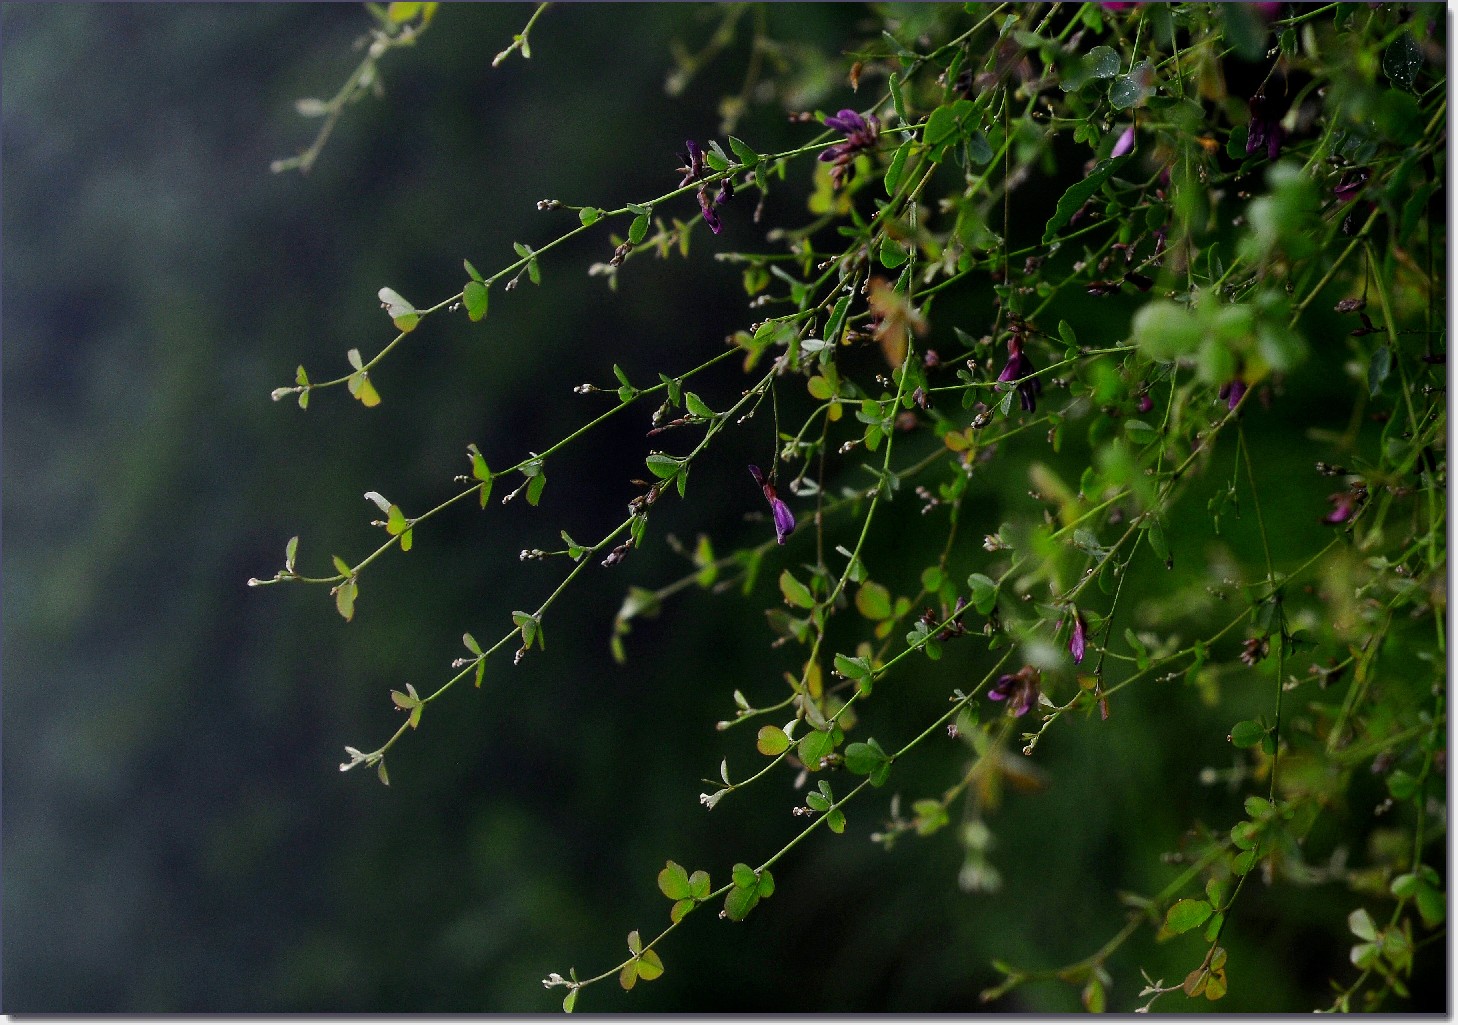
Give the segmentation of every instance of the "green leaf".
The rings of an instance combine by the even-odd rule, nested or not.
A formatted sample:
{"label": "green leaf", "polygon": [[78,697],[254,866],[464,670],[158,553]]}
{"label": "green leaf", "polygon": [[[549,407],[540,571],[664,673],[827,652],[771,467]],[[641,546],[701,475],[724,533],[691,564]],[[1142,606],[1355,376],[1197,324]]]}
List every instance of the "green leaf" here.
{"label": "green leaf", "polygon": [[839,299],[833,308],[826,327],[826,340],[833,345],[838,344],[845,327],[852,297],[847,293]]}
{"label": "green leaf", "polygon": [[693,415],[705,419],[713,419],[718,415],[695,393],[687,391],[684,395],[685,404],[688,412]]}
{"label": "green leaf", "polygon": [[661,870],[658,876],[658,885],[662,893],[671,900],[680,900],[691,896],[688,874],[682,866],[669,859],[666,864],[665,869]]}
{"label": "green leaf", "polygon": [[1376,349],[1369,361],[1367,377],[1369,392],[1372,397],[1376,397],[1390,374],[1392,366],[1392,349],[1384,343]]}
{"label": "green leaf", "polygon": [[292,536],[286,545],[285,558],[285,570],[291,573],[294,571],[299,540],[299,536]]}
{"label": "green leaf", "polygon": [[626,991],[631,991],[638,980],[638,961],[634,958],[626,964],[621,971],[619,977],[619,981],[622,988]]}
{"label": "green leaf", "polygon": [[1404,88],[1411,89],[1423,62],[1423,57],[1421,49],[1411,36],[1410,31],[1404,31],[1385,50],[1382,57],[1382,69],[1385,77]]}
{"label": "green leaf", "polygon": [[697,870],[689,876],[690,893],[695,900],[706,900],[711,891],[710,876],[705,870]]}
{"label": "green leaf", "polygon": [[902,87],[903,74],[893,73],[889,77],[889,88],[892,96],[894,112],[903,125],[911,123],[908,115]]}
{"label": "green leaf", "polygon": [[513,621],[520,629],[523,640],[523,648],[530,649],[540,633],[540,622],[536,617],[529,613],[521,611],[513,611],[512,616]]}
{"label": "green leaf", "polygon": [[759,730],[757,740],[757,749],[766,756],[776,756],[787,750],[791,742],[789,738],[780,727],[772,725],[765,725]]}
{"label": "green leaf", "polygon": [[790,570],[784,569],[779,578],[779,586],[786,603],[792,606],[808,609],[814,608],[816,603],[813,595],[809,589],[794,577]]}
{"label": "green leaf", "polygon": [[420,316],[415,307],[396,291],[388,287],[382,287],[378,293],[378,297],[397,329],[404,333],[411,331],[418,324]]}
{"label": "green leaf", "polygon": [[352,577],[338,585],[335,591],[336,608],[340,615],[347,621],[351,621],[354,613],[354,607],[357,596],[357,587],[356,578]]}
{"label": "green leaf", "polygon": [[638,975],[644,981],[652,981],[658,978],[663,974],[664,968],[658,953],[654,950],[646,950],[641,956],[638,963]]}
{"label": "green leaf", "polygon": [[741,163],[747,166],[753,166],[758,164],[761,158],[755,151],[740,139],[730,135],[728,139],[730,148]]}
{"label": "green leaf", "polygon": [[764,898],[768,898],[772,896],[775,890],[775,884],[774,877],[768,869],[760,870],[758,879],[757,890],[760,897]]}
{"label": "green leaf", "polygon": [[745,863],[736,863],[731,869],[731,877],[736,887],[751,889],[757,887],[758,878],[753,869]]}
{"label": "green leaf", "polygon": [[1146,520],[1145,532],[1148,543],[1155,554],[1168,568],[1172,568],[1172,562],[1164,530],[1160,521],[1157,517],[1151,516]]}
{"label": "green leaf", "polygon": [[367,373],[361,370],[351,375],[347,381],[347,387],[351,395],[356,398],[367,408],[372,408],[380,404],[381,399],[378,393],[370,381]]}
{"label": "green leaf", "polygon": [[1268,799],[1253,795],[1246,798],[1244,806],[1247,815],[1253,820],[1269,817],[1274,812],[1274,807]]}
{"label": "green leaf", "polygon": [[1104,79],[1111,78],[1118,74],[1120,66],[1120,58],[1118,52],[1108,45],[1101,45],[1095,47],[1087,53],[1083,59],[1083,65],[1089,77],[1096,79]]}
{"label": "green leaf", "polygon": [[1360,939],[1373,942],[1377,937],[1377,930],[1373,920],[1365,908],[1359,907],[1351,912],[1348,917],[1349,930]]}
{"label": "green leaf", "polygon": [[463,302],[467,310],[469,319],[474,322],[479,322],[486,316],[489,297],[489,290],[485,284],[479,281],[474,280],[467,283],[463,290]]}
{"label": "green leaf", "polygon": [[1184,933],[1201,925],[1211,916],[1213,909],[1209,903],[1201,899],[1184,898],[1172,905],[1167,912],[1164,925],[1167,931],[1174,934]]}
{"label": "green leaf", "polygon": [[894,152],[884,178],[884,186],[888,197],[893,197],[899,187],[914,140],[908,137]]}
{"label": "green leaf", "polygon": [[732,921],[743,921],[760,900],[760,895],[754,887],[743,887],[736,885],[730,889],[725,898],[724,909],[726,916]]}
{"label": "green leaf", "polygon": [[1235,824],[1230,831],[1232,841],[1240,850],[1254,851],[1259,841],[1259,829],[1255,823],[1243,820]]}
{"label": "green leaf", "polygon": [[995,606],[997,601],[997,584],[989,577],[980,573],[973,573],[968,580],[968,585],[971,590],[970,601],[978,613],[985,615],[989,614]]}
{"label": "green leaf", "polygon": [[1145,422],[1135,419],[1125,420],[1124,429],[1130,440],[1137,445],[1146,445],[1158,440],[1159,435],[1157,430]]}
{"label": "green leaf", "polygon": [[845,678],[855,680],[871,676],[873,671],[867,658],[863,656],[850,657],[837,652],[833,659],[835,671]]}
{"label": "green leaf", "polygon": [[843,754],[846,770],[858,775],[869,775],[890,764],[889,755],[871,738],[866,742],[854,742],[846,746]]}
{"label": "green leaf", "polygon": [[346,577],[351,576],[353,571],[349,565],[339,556],[331,556],[333,565],[337,572]]}
{"label": "green leaf", "polygon": [[1069,188],[1058,201],[1054,214],[1046,224],[1041,244],[1047,245],[1055,240],[1058,232],[1073,216],[1102,186],[1105,182],[1131,158],[1132,154],[1127,154],[1121,157],[1101,160],[1086,177]]}
{"label": "green leaf", "polygon": [[539,473],[530,478],[527,486],[526,495],[527,502],[532,506],[537,506],[547,481],[547,474]]}
{"label": "green leaf", "polygon": [[463,634],[463,643],[467,650],[478,657],[483,654],[482,650],[473,635],[468,632]]}
{"label": "green leaf", "polygon": [[582,225],[586,226],[590,226],[598,221],[602,215],[602,210],[591,206],[583,207],[579,212],[579,219]]}
{"label": "green leaf", "polygon": [[1252,747],[1259,743],[1268,733],[1267,728],[1259,722],[1252,720],[1245,720],[1235,724],[1232,728],[1228,738],[1234,746],[1242,748]]}
{"label": "green leaf", "polygon": [[576,988],[570,988],[562,1003],[562,1008],[565,1013],[571,1013],[574,1011],[580,989]]}
{"label": "green leaf", "polygon": [[469,260],[463,260],[464,268],[471,280],[475,282],[484,282],[484,278]]}
{"label": "green leaf", "polygon": [[691,898],[685,898],[675,902],[670,910],[670,921],[676,924],[678,922],[695,907],[697,902]]}
{"label": "green leaf", "polygon": [[826,817],[827,826],[833,833],[842,834],[846,827],[846,817],[841,809],[835,808],[830,811]]}
{"label": "green leaf", "polygon": [[1143,83],[1144,74],[1140,73],[1139,69],[1149,67],[1144,61],[1131,74],[1118,76],[1112,83],[1109,90],[1110,105],[1117,110],[1127,109],[1141,103],[1148,94],[1148,88]]}
{"label": "green leaf", "polygon": [[673,478],[679,472],[683,465],[683,459],[666,455],[661,453],[652,453],[645,460],[648,469],[655,477],[665,480]]}
{"label": "green leaf", "polygon": [[909,257],[907,252],[898,241],[887,236],[882,238],[878,251],[879,259],[882,265],[889,269],[894,269],[906,263]]}
{"label": "green leaf", "polygon": [[649,216],[645,213],[637,216],[630,225],[628,235],[628,241],[635,246],[640,244],[646,236],[650,225]]}
{"label": "green leaf", "polygon": [[865,618],[876,621],[886,619],[892,615],[892,607],[889,591],[883,586],[877,583],[868,581],[858,589],[855,599],[856,608]]}
{"label": "green leaf", "polygon": [[386,529],[388,534],[392,536],[403,534],[409,527],[409,523],[403,512],[397,505],[392,504],[388,506]]}
{"label": "green leaf", "polygon": [[797,754],[808,771],[819,771],[822,759],[834,752],[835,740],[833,733],[828,730],[813,730],[799,740]]}
{"label": "green leaf", "polygon": [[1399,769],[1392,772],[1387,778],[1387,787],[1390,794],[1395,800],[1404,801],[1411,799],[1418,791],[1420,785],[1418,779],[1408,772]]}

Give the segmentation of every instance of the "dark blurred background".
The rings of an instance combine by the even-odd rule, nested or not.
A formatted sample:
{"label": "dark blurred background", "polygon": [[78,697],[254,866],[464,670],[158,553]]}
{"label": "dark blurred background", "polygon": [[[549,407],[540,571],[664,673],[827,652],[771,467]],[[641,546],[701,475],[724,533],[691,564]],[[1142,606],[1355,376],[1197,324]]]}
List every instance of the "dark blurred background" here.
{"label": "dark blurred background", "polygon": [[[544,257],[541,288],[495,289],[486,322],[434,316],[372,376],[385,402],[369,411],[337,389],[315,394],[307,412],[268,397],[303,362],[316,380],[342,373],[348,348],[371,354],[392,336],[374,293],[387,284],[424,307],[461,288],[463,256],[488,274],[513,259],[511,242],[544,243],[576,222],[571,212],[538,212],[540,198],[611,207],[672,189],[683,139],[719,137],[717,103],[743,76],[748,25],[679,97],[664,93],[672,40],[698,50],[723,12],[694,5],[554,6],[533,29],[533,58],[488,66],[533,11],[529,5],[446,5],[419,44],[384,61],[385,96],[350,108],[309,176],[268,172],[313,137],[294,100],[331,94],[352,70],[369,17],[358,5],[5,5],[3,10],[3,1010],[10,1012],[550,1012],[561,1000],[539,982],[550,971],[596,974],[620,960],[629,928],[651,936],[668,918],[653,879],[667,857],[725,880],[733,861],[757,862],[793,836],[795,794],[780,776],[708,813],[696,798],[725,755],[738,776],[756,764],[751,730],[715,733],[735,688],[768,702],[798,656],[771,647],[762,612],[793,546],[765,567],[758,604],[691,591],[656,620],[637,621],[622,668],[607,657],[612,618],[629,583],[658,588],[692,567],[656,542],[611,571],[593,567],[549,615],[546,652],[490,663],[484,689],[451,692],[391,754],[388,789],[364,769],[341,775],[344,744],[372,750],[399,724],[386,692],[444,681],[465,629],[492,641],[555,587],[562,563],[519,563],[520,549],[595,538],[620,520],[642,466],[649,406],[620,417],[550,462],[542,505],[452,509],[363,576],[355,621],[341,621],[324,587],[245,588],[281,567],[286,538],[300,534],[300,571],[324,575],[333,552],[355,561],[382,539],[363,492],[376,489],[416,514],[454,492],[471,441],[498,467],[560,439],[608,403],[571,390],[585,380],[609,386],[616,361],[640,384],[699,365],[751,320],[734,269],[710,252],[764,245],[749,199],[728,209],[723,237],[698,231],[690,260],[632,259],[616,293],[585,270],[612,253],[604,230]],[[665,945],[666,976],[625,996],[612,981],[583,993],[583,1011],[973,1011],[993,958],[1042,967],[1089,955],[1123,922],[1118,890],[1154,893],[1176,873],[1159,858],[1198,819],[1222,829],[1239,815],[1240,792],[1197,784],[1200,768],[1230,766],[1223,725],[1262,708],[1263,692],[1211,712],[1186,687],[1131,690],[1104,727],[1070,725],[1039,750],[1053,785],[1039,796],[1012,797],[990,820],[1006,885],[995,896],[962,893],[953,831],[884,851],[866,838],[883,824],[889,792],[858,802],[845,837],[816,836],[777,867],[778,892],[742,925],[697,915]],[[1343,902],[1316,888],[1253,894],[1229,932],[1232,991],[1220,1009],[1309,1010],[1344,963]],[[695,470],[687,502],[660,502],[649,538],[710,536],[721,553],[768,531],[743,464],[768,458],[772,427],[763,415],[725,439],[722,456]],[[801,110],[853,102],[836,62],[875,28],[864,7],[771,4],[767,24],[796,70]],[[970,643],[885,682],[874,735],[900,743],[986,670],[986,651]],[[1154,944],[1147,929],[1119,955],[1111,1006],[1132,1008],[1140,967],[1172,981],[1187,971],[1194,944]],[[912,593],[919,568],[892,559],[921,523],[911,497],[893,507],[866,560],[897,593]],[[971,570],[1004,500],[1027,490],[1023,463],[982,479],[960,572]],[[1316,394],[1252,434],[1272,471],[1308,462],[1283,448],[1291,423],[1343,425]],[[892,787],[910,799],[939,793],[963,771],[964,748],[950,743],[921,754]],[[736,133],[764,152],[805,139],[774,102],[752,105]],[[993,1010],[1076,1011],[1077,991],[1055,982],[1020,989]],[[764,224],[802,220],[810,170],[777,188]],[[723,409],[744,385],[732,363],[695,389]],[[1271,500],[1322,503],[1315,480]],[[1175,995],[1161,1009],[1204,1010]]]}

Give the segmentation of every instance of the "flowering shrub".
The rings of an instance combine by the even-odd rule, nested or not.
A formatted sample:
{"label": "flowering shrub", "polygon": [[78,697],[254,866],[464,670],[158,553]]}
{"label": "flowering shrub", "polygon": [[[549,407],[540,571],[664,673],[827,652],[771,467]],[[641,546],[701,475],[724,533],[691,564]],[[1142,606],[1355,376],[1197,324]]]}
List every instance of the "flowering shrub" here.
{"label": "flowering shrub", "polygon": [[[629,572],[660,501],[695,501],[689,479],[728,431],[774,432],[750,478],[765,500],[749,544],[722,556],[703,538],[689,575],[655,588],[632,583],[613,624],[612,654],[623,661],[632,623],[693,589],[776,580],[766,628],[794,666],[783,682],[724,693],[723,749],[739,763],[752,741],[757,767],[735,774],[727,756],[701,802],[709,810],[752,797],[772,774],[795,781],[800,821],[781,849],[693,871],[669,859],[657,877],[669,924],[628,934],[626,959],[597,973],[547,976],[572,1011],[583,989],[613,977],[626,989],[664,973],[673,934],[699,910],[740,921],[776,894],[773,869],[809,837],[844,832],[852,808],[887,817],[877,843],[944,834],[966,851],[960,886],[975,893],[1001,885],[991,841],[1001,783],[1041,779],[1040,746],[1063,731],[1097,731],[1158,689],[1200,706],[1259,705],[1226,723],[1236,795],[1225,820],[1167,838],[1176,875],[1161,891],[1131,899],[1132,912],[1089,957],[1068,965],[998,965],[991,1001],[1035,979],[1071,984],[1091,1011],[1108,1005],[1111,956],[1140,929],[1184,946],[1188,975],[1121,982],[1121,1009],[1146,1010],[1164,995],[1217,1002],[1242,974],[1221,939],[1267,886],[1335,883],[1350,914],[1350,964],[1331,964],[1332,1009],[1371,1009],[1406,997],[1416,950],[1443,937],[1446,725],[1445,38],[1442,8],[1383,4],[1103,4],[927,6],[909,32],[889,15],[844,68],[847,107],[785,111],[805,135],[793,148],[761,153],[751,132],[684,142],[683,167],[662,166],[665,192],[614,208],[541,201],[543,212],[572,211],[575,225],[484,275],[467,260],[461,291],[419,307],[388,286],[378,295],[396,336],[325,380],[304,370],[273,396],[308,402],[341,386],[368,407],[383,401],[372,374],[432,317],[487,319],[492,292],[537,283],[561,242],[592,232],[606,257],[584,270],[631,290],[633,261],[713,246],[726,218],[754,218],[770,189],[802,189],[809,219],[769,231],[765,252],[715,252],[740,266],[753,314],[727,325],[724,350],[638,384],[616,366],[617,383],[575,389],[609,402],[568,437],[494,466],[471,444],[456,490],[419,515],[372,491],[384,539],[368,554],[305,573],[295,537],[272,583],[320,584],[350,620],[368,570],[457,502],[540,502],[554,455],[609,418],[651,412],[627,515],[588,540],[521,555],[564,565],[558,585],[529,610],[500,609],[501,633],[487,644],[466,633],[452,672],[424,691],[393,691],[404,722],[377,748],[348,748],[343,770],[369,765],[387,783],[386,755],[504,652],[536,657],[556,600],[585,571]],[[892,738],[888,685],[945,658],[966,683],[918,707],[919,728]],[[366,64],[436,18],[435,4],[390,4]],[[900,504],[918,503],[923,527],[896,542],[897,564],[871,565],[869,544]],[[931,779],[913,756],[949,735],[966,746],[962,773]],[[1263,422],[1290,426],[1280,457],[1262,454],[1246,432]],[[742,390],[711,394],[706,371],[731,359],[743,368]],[[1355,853],[1320,864],[1306,841],[1336,830]],[[498,61],[529,50],[541,7]],[[1374,774],[1386,788],[1376,808],[1352,805]],[[754,506],[748,480],[715,500]],[[908,816],[892,793],[916,793]]]}

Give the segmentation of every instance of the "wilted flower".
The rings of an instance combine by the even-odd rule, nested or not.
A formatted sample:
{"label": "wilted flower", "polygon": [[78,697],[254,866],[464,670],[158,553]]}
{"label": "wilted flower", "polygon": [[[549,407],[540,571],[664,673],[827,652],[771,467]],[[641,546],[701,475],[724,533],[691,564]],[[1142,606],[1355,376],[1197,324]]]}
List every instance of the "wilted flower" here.
{"label": "wilted flower", "polygon": [[748,467],[751,475],[762,490],[766,499],[770,505],[778,543],[782,545],[795,528],[795,518],[785,502],[778,498],[774,484],[766,479],[760,469],[753,464]]}
{"label": "wilted flower", "polygon": [[1005,674],[999,677],[987,694],[989,699],[995,701],[1008,700],[1007,714],[1014,717],[1019,717],[1027,713],[1037,701],[1040,693],[1040,674],[1034,667],[1026,665],[1015,674]]}
{"label": "wilted flower", "polygon": [[1080,664],[1085,657],[1087,636],[1087,623],[1081,612],[1075,611],[1073,627],[1070,642],[1070,651],[1075,665]]}
{"label": "wilted flower", "polygon": [[1043,383],[1033,376],[1035,369],[1031,361],[1022,350],[1020,337],[1014,333],[1008,340],[1009,359],[998,377],[999,382],[1016,382],[1021,406],[1025,411],[1035,412],[1037,396],[1041,393]]}
{"label": "wilted flower", "polygon": [[1253,153],[1262,146],[1266,147],[1268,159],[1274,160],[1278,157],[1284,137],[1284,130],[1279,121],[1285,112],[1280,105],[1272,101],[1263,93],[1258,93],[1249,100],[1250,114],[1246,152]]}
{"label": "wilted flower", "polygon": [[878,141],[880,124],[876,116],[863,117],[855,111],[847,108],[825,118],[823,123],[829,128],[842,132],[847,138],[843,141],[827,148],[820,153],[818,159],[823,162],[834,162],[831,177],[833,187],[839,188],[848,167],[859,153],[874,148]]}

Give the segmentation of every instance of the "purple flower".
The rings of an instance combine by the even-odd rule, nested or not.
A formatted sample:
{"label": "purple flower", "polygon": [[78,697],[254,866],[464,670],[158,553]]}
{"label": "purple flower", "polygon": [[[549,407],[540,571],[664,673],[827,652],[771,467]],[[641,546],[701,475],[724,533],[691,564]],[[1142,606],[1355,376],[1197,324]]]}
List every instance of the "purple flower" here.
{"label": "purple flower", "polygon": [[1370,177],[1370,171],[1366,168],[1359,168],[1344,174],[1332,191],[1338,201],[1344,204],[1352,200],[1363,187]]}
{"label": "purple flower", "polygon": [[1015,674],[1003,674],[986,693],[989,699],[995,701],[1008,700],[1007,714],[1014,717],[1025,715],[1037,701],[1040,693],[1040,680],[1038,671],[1031,666],[1025,666]]}
{"label": "purple flower", "polygon": [[[697,191],[697,198],[704,221],[716,236],[722,231],[723,224],[715,208],[728,200],[733,194],[732,185],[727,177],[722,179],[717,193],[711,198],[709,192],[709,183],[702,184]],[[680,189],[702,179],[705,172],[705,162],[703,150],[692,140],[687,140],[685,144],[687,152],[684,165],[678,169],[684,176],[680,183]]]}
{"label": "purple flower", "polygon": [[1023,353],[1019,336],[1013,334],[1008,341],[1009,358],[997,380],[1001,382],[1018,382],[1016,386],[1019,393],[1021,407],[1028,412],[1036,411],[1036,398],[1042,389],[1042,383],[1034,376],[1035,369],[1030,359]]}
{"label": "purple flower", "polygon": [[778,498],[775,485],[766,479],[760,469],[751,464],[748,468],[752,477],[761,488],[770,505],[778,543],[784,545],[788,536],[795,530],[795,518],[785,502]]}
{"label": "purple flower", "polygon": [[1133,151],[1135,139],[1135,127],[1131,124],[1120,136],[1116,142],[1110,154],[1110,158],[1116,158]]}
{"label": "purple flower", "polygon": [[713,233],[717,235],[722,231],[722,222],[714,208],[714,202],[710,199],[706,188],[702,187],[698,190],[697,196],[703,219]]}
{"label": "purple flower", "polygon": [[1234,411],[1249,387],[1244,381],[1237,377],[1226,383],[1221,387],[1218,394],[1219,398],[1227,400],[1228,409]]}
{"label": "purple flower", "polygon": [[688,185],[697,180],[702,176],[704,165],[703,152],[694,140],[686,140],[687,157],[684,158],[686,164],[679,169],[684,173],[684,177],[680,184],[680,188]]}
{"label": "purple flower", "polygon": [[1284,137],[1284,130],[1279,121],[1285,112],[1278,104],[1271,101],[1262,93],[1258,93],[1249,100],[1250,114],[1246,152],[1253,153],[1263,145],[1266,146],[1268,159],[1273,161],[1278,157]]}
{"label": "purple flower", "polygon": [[1080,612],[1075,611],[1074,623],[1070,643],[1070,650],[1075,666],[1083,661],[1086,652],[1087,626],[1085,619]]}
{"label": "purple flower", "polygon": [[873,116],[863,117],[852,109],[842,109],[838,113],[825,117],[823,124],[846,135],[847,139],[823,150],[818,157],[819,161],[835,163],[831,175],[833,187],[839,188],[842,183],[846,170],[860,152],[872,149],[877,145],[879,133],[879,120]]}
{"label": "purple flower", "polygon": [[1328,499],[1334,508],[1321,521],[1330,524],[1340,524],[1350,520],[1366,498],[1366,489],[1359,487],[1354,487],[1348,491],[1331,494]]}

